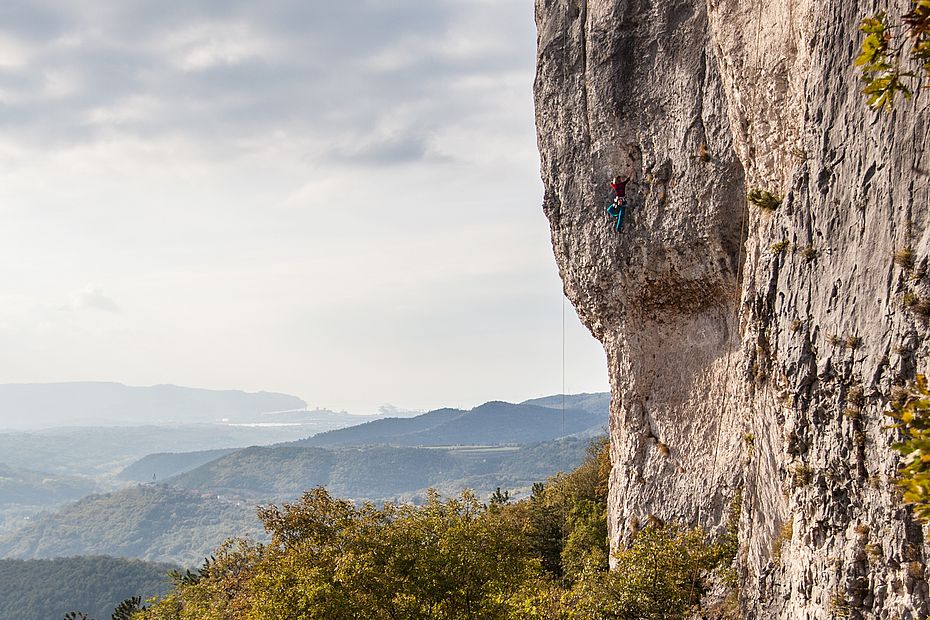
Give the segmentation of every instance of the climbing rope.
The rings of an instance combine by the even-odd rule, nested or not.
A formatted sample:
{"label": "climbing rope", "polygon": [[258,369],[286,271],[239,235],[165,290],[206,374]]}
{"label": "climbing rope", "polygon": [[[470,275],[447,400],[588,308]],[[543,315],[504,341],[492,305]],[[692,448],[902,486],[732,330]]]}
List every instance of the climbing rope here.
{"label": "climbing rope", "polygon": [[[566,295],[563,287],[562,296],[561,314],[562,330],[562,365],[561,369],[562,377],[561,402],[561,438],[565,438],[565,404],[566,382],[566,322],[565,318],[566,312]],[[563,87],[568,85],[569,79],[569,65],[568,61],[570,38],[571,23],[566,21],[562,47],[562,69]],[[560,450],[561,458],[561,469],[565,471],[565,457],[564,450]],[[560,229],[561,227],[561,218],[562,214],[560,212]],[[560,230],[562,234],[564,239],[564,232]],[[564,249],[564,240],[562,242]]]}
{"label": "climbing rope", "polygon": [[565,295],[563,290],[562,299],[562,378],[561,401],[561,435],[564,439],[565,433],[565,406],[566,384],[566,345],[565,312]]}

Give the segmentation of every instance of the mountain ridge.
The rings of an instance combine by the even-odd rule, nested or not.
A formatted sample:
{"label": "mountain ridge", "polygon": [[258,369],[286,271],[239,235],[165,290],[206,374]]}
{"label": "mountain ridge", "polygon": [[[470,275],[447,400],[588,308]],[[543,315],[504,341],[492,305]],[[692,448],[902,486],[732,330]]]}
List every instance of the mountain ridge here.
{"label": "mountain ridge", "polygon": [[[534,443],[583,432],[606,424],[609,413],[609,394],[565,395],[566,409],[536,404],[540,402],[562,403],[562,395],[550,396],[514,404],[503,401],[489,401],[469,410],[442,408],[410,418],[386,418],[351,427],[324,432],[293,444],[309,446],[357,446],[381,443],[404,446]],[[506,416],[511,424],[508,428],[494,427]],[[586,403],[587,409],[578,407],[579,403]]]}

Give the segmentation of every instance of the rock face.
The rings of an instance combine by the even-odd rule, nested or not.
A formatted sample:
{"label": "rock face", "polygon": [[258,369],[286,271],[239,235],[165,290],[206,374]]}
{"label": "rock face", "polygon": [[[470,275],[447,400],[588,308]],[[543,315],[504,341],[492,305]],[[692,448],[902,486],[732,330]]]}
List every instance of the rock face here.
{"label": "rock face", "polygon": [[[897,438],[885,415],[892,390],[928,367],[927,325],[901,302],[904,296],[930,297],[928,207],[928,92],[888,114],[867,109],[853,62],[859,44],[858,21],[881,8],[900,16],[908,4],[855,0],[537,0],[538,62],[535,92],[545,209],[565,290],[585,324],[606,348],[613,395],[610,531],[615,546],[652,516],[720,527],[734,498],[741,497],[740,605],[746,618],[925,618],[930,612],[925,531],[911,520],[890,483],[897,464],[891,445]],[[613,175],[633,172],[625,231],[618,235],[605,211]],[[747,205],[747,191],[763,189],[784,199],[774,212]],[[896,264],[893,253],[912,247],[917,265]]]}

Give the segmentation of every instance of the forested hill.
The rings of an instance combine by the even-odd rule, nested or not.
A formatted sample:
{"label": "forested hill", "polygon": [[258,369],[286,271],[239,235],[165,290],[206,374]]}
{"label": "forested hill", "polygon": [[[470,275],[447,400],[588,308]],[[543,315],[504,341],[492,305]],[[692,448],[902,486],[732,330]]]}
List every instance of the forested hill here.
{"label": "forested hill", "polygon": [[141,485],[113,493],[89,496],[53,514],[40,515],[28,526],[12,535],[0,539],[0,556],[23,559],[39,559],[66,556],[106,554],[113,556],[180,563],[186,566],[195,566],[226,538],[244,536],[262,539],[263,530],[257,519],[254,506],[246,503],[226,501],[192,492],[160,485]]}
{"label": "forested hill", "polygon": [[0,620],[61,620],[68,611],[80,610],[95,618],[107,618],[118,603],[135,595],[146,599],[164,594],[170,587],[168,572],[177,569],[175,565],[97,556],[91,557],[74,557],[27,561],[19,560],[0,560]]}
{"label": "forested hill", "polygon": [[607,424],[609,409],[609,394],[585,394],[565,397],[565,411],[561,410],[562,396],[554,396],[518,404],[492,401],[468,411],[456,409],[440,409],[411,418],[390,418],[319,434],[294,444],[309,446],[357,446],[377,444],[404,446],[443,445],[483,445],[524,444],[552,440],[560,437],[599,429]]}
{"label": "forested hill", "polygon": [[220,449],[178,453],[157,453],[148,455],[125,468],[118,475],[118,479],[142,482],[161,481],[194,469],[204,464],[236,451],[235,448]]}
{"label": "forested hill", "polygon": [[92,492],[97,488],[97,484],[92,480],[82,477],[57,475],[11,467],[0,462],[0,508],[12,504],[37,505],[41,506],[54,504],[76,499]]}
{"label": "forested hill", "polygon": [[[117,473],[145,455],[172,452],[176,453],[264,445],[303,439],[315,429],[328,430],[359,423],[355,416],[345,415],[332,424],[264,427],[220,424],[205,424],[123,427],[73,427],[34,432],[0,433],[0,461],[14,468],[27,469],[62,475],[108,476]],[[145,480],[150,481],[153,472],[149,471]]]}
{"label": "forested hill", "polygon": [[608,415],[609,411],[611,396],[609,392],[570,394],[563,395],[559,394],[526,400],[520,403],[526,405],[534,405],[559,409],[563,406],[570,409],[578,409],[602,415]]}
{"label": "forested hill", "polygon": [[584,456],[588,440],[569,438],[560,441],[501,448],[489,447],[427,448],[375,446],[357,448],[277,447],[252,447],[230,454],[170,480],[170,484],[213,494],[234,495],[256,502],[296,499],[303,491],[316,486],[326,486],[333,494],[357,500],[405,500],[424,495],[430,486],[448,494],[457,494],[467,487],[485,496],[499,487],[518,493],[558,471],[575,467]]}

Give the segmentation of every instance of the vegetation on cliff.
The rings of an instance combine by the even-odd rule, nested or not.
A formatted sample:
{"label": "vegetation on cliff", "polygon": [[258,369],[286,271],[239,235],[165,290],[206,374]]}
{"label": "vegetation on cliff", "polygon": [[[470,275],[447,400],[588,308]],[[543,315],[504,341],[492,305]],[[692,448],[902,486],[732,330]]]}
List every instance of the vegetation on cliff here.
{"label": "vegetation on cliff", "polygon": [[912,0],[910,10],[902,16],[899,22],[891,21],[884,11],[861,20],[860,29],[865,35],[855,65],[860,67],[866,85],[864,91],[870,107],[891,109],[898,94],[909,100],[916,91],[925,86],[924,82],[930,79],[930,0]]}
{"label": "vegetation on cliff", "polygon": [[893,446],[902,456],[902,462],[896,482],[903,492],[903,501],[912,505],[916,516],[925,523],[930,521],[930,389],[925,375],[919,375],[907,388],[900,389],[896,396],[896,401],[892,403],[893,410],[889,415],[898,421],[896,427],[900,429],[904,436],[902,441]]}

